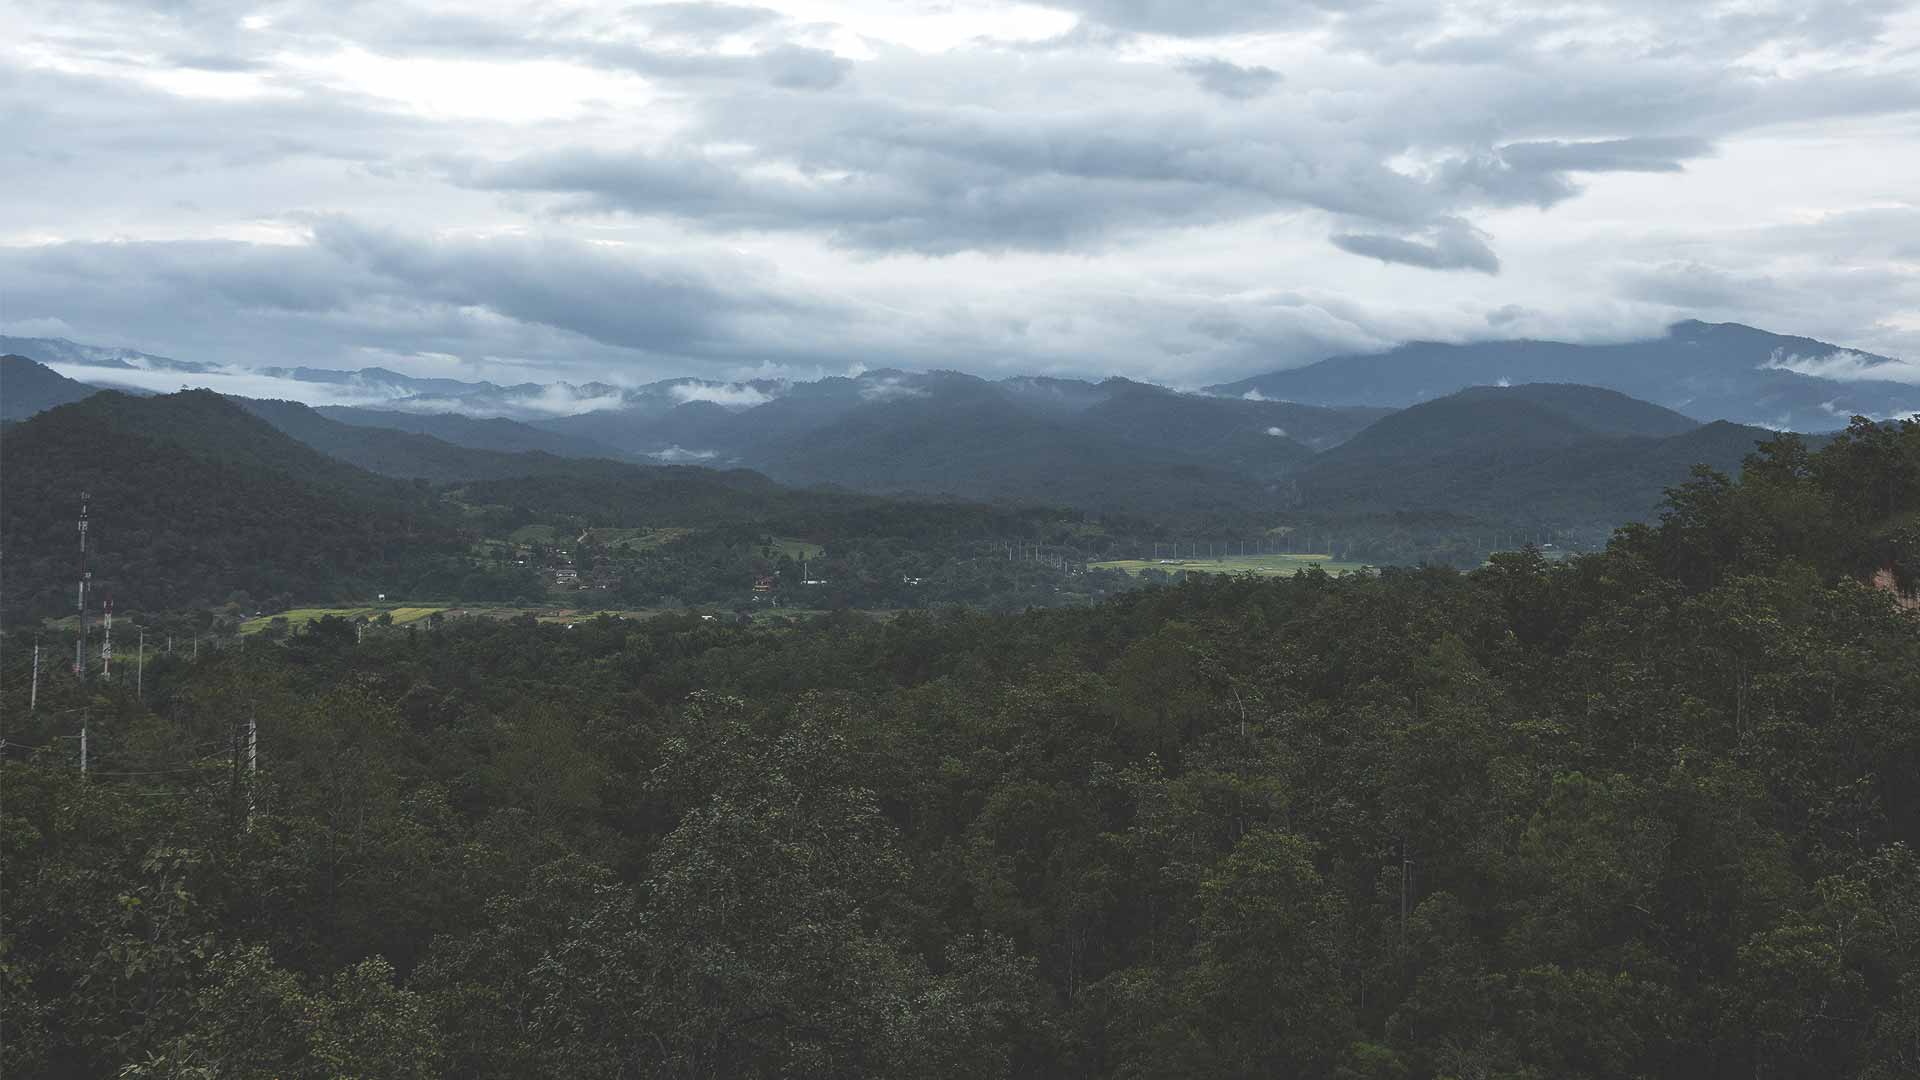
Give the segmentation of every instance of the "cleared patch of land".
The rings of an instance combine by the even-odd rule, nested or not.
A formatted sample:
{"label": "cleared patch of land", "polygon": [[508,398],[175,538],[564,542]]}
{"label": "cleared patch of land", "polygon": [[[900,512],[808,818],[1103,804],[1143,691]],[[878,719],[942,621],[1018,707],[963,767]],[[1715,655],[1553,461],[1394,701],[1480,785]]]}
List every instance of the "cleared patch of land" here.
{"label": "cleared patch of land", "polygon": [[1332,574],[1361,571],[1366,564],[1355,562],[1335,561],[1328,554],[1290,554],[1233,555],[1214,558],[1185,558],[1130,560],[1119,560],[1089,564],[1090,569],[1121,570],[1137,576],[1143,570],[1152,569],[1171,573],[1180,571],[1228,574],[1250,573],[1261,576],[1291,576],[1300,571],[1315,567]]}
{"label": "cleared patch of land", "polygon": [[[584,608],[561,605],[524,606],[507,604],[475,604],[446,606],[382,606],[301,608],[248,620],[239,628],[242,635],[254,635],[268,628],[276,618],[285,618],[289,631],[297,631],[310,622],[328,615],[351,619],[376,619],[383,614],[392,614],[394,626],[419,622],[438,612],[449,618],[479,617],[505,620],[528,615],[543,623],[568,624],[585,622],[604,616],[631,619],[644,619],[667,614],[711,615],[717,620],[733,622],[735,611],[720,605],[696,605],[676,610],[653,608],[625,609]],[[825,609],[768,606],[751,609],[748,613],[755,625],[772,625],[829,614]],[[895,612],[871,610],[861,613],[872,618],[890,618]]]}
{"label": "cleared patch of land", "polygon": [[774,538],[769,546],[776,557],[782,555],[795,560],[806,559],[817,559],[823,555],[826,549],[821,545],[797,539],[787,538]]}
{"label": "cleared patch of land", "polygon": [[681,528],[594,528],[587,530],[586,535],[592,542],[607,548],[622,548],[632,551],[643,551],[662,546],[690,534],[692,530]]}
{"label": "cleared patch of land", "polygon": [[239,634],[246,635],[258,633],[268,628],[277,619],[284,619],[290,630],[297,630],[307,623],[326,616],[335,616],[351,620],[363,617],[370,620],[377,619],[384,614],[391,615],[393,624],[403,625],[421,620],[447,609],[439,606],[362,606],[358,607],[324,607],[296,608],[273,615],[261,616],[246,620],[239,628]]}

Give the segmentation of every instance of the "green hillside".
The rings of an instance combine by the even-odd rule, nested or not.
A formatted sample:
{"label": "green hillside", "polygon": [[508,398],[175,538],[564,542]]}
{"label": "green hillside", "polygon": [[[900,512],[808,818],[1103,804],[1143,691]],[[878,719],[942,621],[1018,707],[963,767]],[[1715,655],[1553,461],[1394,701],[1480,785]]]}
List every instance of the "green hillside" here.
{"label": "green hillside", "polygon": [[96,388],[65,377],[40,363],[21,355],[9,354],[0,357],[0,421],[21,420],[52,407],[81,400],[97,392]]}
{"label": "green hillside", "polygon": [[90,496],[95,597],[111,596],[121,609],[168,609],[224,603],[234,596],[327,599],[394,589],[427,562],[457,547],[452,529],[407,485],[373,475],[295,442],[218,395],[200,390],[143,399],[108,391],[39,415],[0,434],[0,550],[6,581],[4,609],[9,621],[29,612],[57,614],[71,608],[79,558],[75,524],[83,491]]}
{"label": "green hillside", "polygon": [[1478,388],[1393,413],[1343,445],[1316,457],[1294,474],[1303,507],[1326,512],[1446,510],[1501,521],[1610,526],[1652,514],[1666,489],[1685,480],[1696,463],[1731,472],[1771,431],[1724,423],[1696,425],[1677,414],[1619,395],[1584,387]]}

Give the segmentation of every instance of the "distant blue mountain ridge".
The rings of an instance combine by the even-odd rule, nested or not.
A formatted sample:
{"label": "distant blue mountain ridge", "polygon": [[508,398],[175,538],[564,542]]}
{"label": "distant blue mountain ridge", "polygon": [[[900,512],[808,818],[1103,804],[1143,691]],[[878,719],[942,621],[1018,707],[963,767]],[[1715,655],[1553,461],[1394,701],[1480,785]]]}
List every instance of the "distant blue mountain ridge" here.
{"label": "distant blue mountain ridge", "polygon": [[1838,430],[1855,414],[1882,418],[1920,412],[1920,387],[1888,379],[1835,379],[1815,373],[1823,366],[1842,366],[1869,375],[1878,367],[1898,368],[1896,360],[1802,337],[1776,334],[1742,325],[1683,321],[1659,338],[1622,344],[1590,345],[1521,340],[1460,344],[1413,342],[1376,354],[1333,357],[1308,366],[1266,374],[1206,388],[1215,395],[1312,403],[1403,408],[1472,387],[1513,383],[1573,383],[1611,389],[1703,421],[1717,420],[1810,432]]}
{"label": "distant blue mountain ridge", "polygon": [[[1898,369],[1896,360],[1820,341],[1738,325],[1684,321],[1659,338],[1621,344],[1586,345],[1552,341],[1512,340],[1459,344],[1412,342],[1379,353],[1348,355],[1205,388],[1204,395],[1314,406],[1397,410],[1473,387],[1518,383],[1569,383],[1613,390],[1704,422],[1715,420],[1811,432],[1835,430],[1855,414],[1883,417],[1920,412],[1920,385],[1872,377],[1876,368]],[[297,366],[251,368],[251,376],[287,381],[286,398],[313,398],[300,385],[322,385],[355,392],[369,406],[406,413],[502,417],[537,423],[553,432],[636,454],[725,452],[866,404],[960,391],[972,377],[882,369],[806,382],[764,379],[736,383],[681,377],[628,388],[603,382],[497,383],[411,375],[381,367],[343,370]],[[66,341],[0,336],[0,351],[64,366],[88,383],[115,384],[111,372],[141,369],[212,374],[232,369],[141,352]],[[1019,376],[995,382],[1009,397],[1037,411],[1068,414],[1109,402],[1129,382]],[[1868,377],[1832,378],[1825,372],[1837,367]],[[102,370],[98,381],[72,370],[77,366]],[[1316,449],[1328,444],[1310,437],[1302,440]]]}

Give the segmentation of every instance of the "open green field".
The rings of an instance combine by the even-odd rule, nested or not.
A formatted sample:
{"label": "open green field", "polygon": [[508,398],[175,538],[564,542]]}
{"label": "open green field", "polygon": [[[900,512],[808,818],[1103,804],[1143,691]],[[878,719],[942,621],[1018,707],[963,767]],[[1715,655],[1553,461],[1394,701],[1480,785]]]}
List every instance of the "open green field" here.
{"label": "open green field", "polygon": [[264,631],[276,618],[285,618],[289,629],[297,630],[309,622],[330,615],[348,619],[365,618],[376,619],[383,614],[390,614],[394,625],[403,625],[421,620],[446,609],[439,606],[364,606],[360,607],[329,607],[295,608],[276,615],[255,617],[242,623],[238,632],[244,636]]}
{"label": "open green field", "polygon": [[508,540],[516,544],[553,544],[557,538],[553,526],[542,524],[520,526],[508,535]]}
{"label": "open green field", "polygon": [[622,548],[632,551],[643,551],[662,546],[688,535],[692,531],[684,528],[594,528],[587,531],[587,535],[594,542],[607,548]]}
{"label": "open green field", "polygon": [[824,555],[826,549],[821,545],[811,543],[801,540],[789,538],[774,538],[769,546],[776,556],[783,555],[795,560],[806,559],[816,559]]}
{"label": "open green field", "polygon": [[1261,576],[1291,576],[1296,572],[1316,566],[1330,574],[1361,571],[1364,567],[1363,563],[1334,561],[1326,554],[1263,554],[1214,558],[1182,558],[1158,560],[1120,560],[1088,564],[1090,569],[1120,570],[1136,575],[1146,569],[1156,569],[1168,572],[1185,571],[1226,574],[1252,573]]}
{"label": "open green field", "polygon": [[[392,615],[395,626],[417,623],[438,612],[451,618],[472,617],[508,619],[530,614],[542,623],[580,623],[604,616],[632,619],[644,619],[666,614],[709,614],[731,622],[734,613],[727,607],[698,605],[676,611],[652,608],[628,609],[604,609],[573,607],[559,604],[530,607],[506,604],[478,604],[443,606],[382,606],[297,608],[274,616],[263,616],[247,620],[239,628],[242,635],[254,635],[264,630],[277,618],[285,618],[290,631],[296,631],[309,622],[327,616],[376,619],[383,613]],[[827,614],[826,609],[757,607],[749,613],[755,624],[762,625],[809,619]],[[897,613],[889,610],[870,610],[860,613],[870,618],[887,619]]]}

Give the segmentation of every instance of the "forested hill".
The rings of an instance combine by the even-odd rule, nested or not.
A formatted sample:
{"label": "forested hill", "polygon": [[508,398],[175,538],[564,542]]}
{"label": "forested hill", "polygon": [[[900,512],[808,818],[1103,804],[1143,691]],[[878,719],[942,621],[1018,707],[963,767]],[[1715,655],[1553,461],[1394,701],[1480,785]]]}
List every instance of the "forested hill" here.
{"label": "forested hill", "polygon": [[[1920,621],[1858,576],[1889,565],[1911,583],[1920,564],[1920,424],[1859,425],[1816,453],[1791,437],[1768,444],[1736,482],[1710,472],[1679,488],[1658,523],[1626,529],[1606,552],[1556,564],[1524,551],[1467,574],[1431,569],[1262,581],[1202,575],[1089,608],[996,616],[960,611],[753,628],[682,616],[561,626],[470,620],[427,633],[323,619],[288,642],[148,660],[143,691],[50,677],[29,714],[24,638],[0,652],[0,704],[9,720],[0,839],[9,1077],[946,1077],[1707,1078],[1911,1078],[1920,1051]],[[81,778],[72,737],[89,720],[91,773]],[[258,774],[236,747],[257,730]]]}
{"label": "forested hill", "polygon": [[0,355],[0,421],[21,420],[52,407],[84,399],[96,392],[96,388],[70,379],[27,357],[16,354]]}
{"label": "forested hill", "polygon": [[[1711,324],[1690,320],[1673,324],[1664,335],[1644,341],[1590,345],[1548,341],[1515,340],[1454,344],[1414,341],[1377,354],[1333,357],[1305,367],[1266,374],[1211,388],[1213,392],[1235,396],[1254,392],[1267,398],[1307,403],[1404,407],[1450,394],[1466,387],[1507,381],[1576,383],[1609,388],[1698,418],[1810,431],[1832,430],[1838,417],[1854,413],[1881,415],[1920,412],[1920,387],[1891,380],[1896,361],[1808,338],[1779,334],[1737,324]],[[1850,358],[1866,376],[1883,369],[1889,377],[1837,380],[1806,373],[1837,356]]]}
{"label": "forested hill", "polygon": [[[849,552],[885,549],[891,584],[976,555],[974,544],[1009,537],[1064,543],[1078,534],[1080,516],[1064,512],[886,500],[852,493],[785,489],[758,473],[474,450],[423,435],[346,426],[297,403],[240,401],[204,391],[138,398],[107,391],[9,427],[0,445],[0,566],[6,584],[0,616],[8,625],[71,613],[80,564],[75,525],[83,493],[91,493],[93,600],[113,599],[122,613],[229,607],[237,616],[303,604],[368,601],[381,593],[416,600],[535,601],[548,598],[551,581],[515,558],[505,537],[534,522],[573,537],[594,526],[648,531],[685,543],[623,570],[631,579],[602,599],[676,597],[701,581],[699,599],[738,598],[774,566],[766,552],[768,536],[803,537]],[[376,474],[349,462],[420,479],[410,482]],[[834,563],[849,576],[865,561]]]}
{"label": "forested hill", "polygon": [[91,495],[94,596],[113,598],[123,609],[158,610],[219,604],[238,594],[322,599],[370,594],[407,577],[421,562],[451,551],[457,540],[448,522],[412,486],[372,475],[295,442],[217,394],[200,390],[146,399],[106,390],[11,427],[0,437],[0,550],[7,585],[4,602],[9,623],[25,613],[50,614],[70,608],[80,558],[75,524],[83,492]]}
{"label": "forested hill", "polygon": [[869,493],[902,494],[1073,507],[1085,510],[1139,510],[1173,513],[1273,509],[1285,504],[1270,474],[1311,455],[1305,447],[1283,437],[1267,437],[1261,455],[1223,464],[1197,450],[1214,440],[1211,430],[1187,433],[1195,449],[1171,450],[1023,409],[992,385],[955,377],[958,388],[869,405],[821,427],[757,445],[746,456],[775,479],[797,485],[831,484]]}
{"label": "forested hill", "polygon": [[1493,519],[1513,518],[1608,526],[1648,516],[1657,508],[1662,490],[1683,480],[1695,464],[1735,472],[1743,459],[1774,432],[1721,422],[1701,425],[1669,410],[1594,387],[1541,385],[1473,388],[1388,415],[1349,441],[1312,459],[1294,474],[1303,506],[1333,510],[1445,510]]}
{"label": "forested hill", "polygon": [[[438,436],[374,425],[346,423],[299,402],[234,398],[235,403],[306,446],[375,474],[402,479],[417,479],[439,484],[512,477],[569,475],[580,469],[579,458],[562,456],[542,450],[510,451],[476,448],[447,441]],[[498,422],[564,444],[581,443],[507,421]],[[480,437],[480,433],[468,430],[469,437]],[[501,433],[503,441],[511,433]]]}
{"label": "forested hill", "polygon": [[390,429],[431,436],[455,445],[476,449],[516,453],[535,451],[567,457],[617,458],[622,455],[611,447],[590,440],[547,431],[513,420],[496,417],[473,417],[451,413],[421,413],[346,406],[318,406],[314,411],[329,419],[353,426]]}

